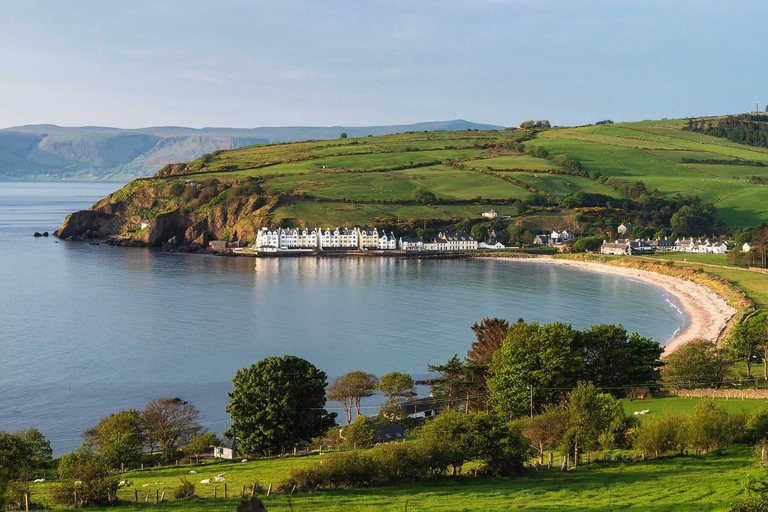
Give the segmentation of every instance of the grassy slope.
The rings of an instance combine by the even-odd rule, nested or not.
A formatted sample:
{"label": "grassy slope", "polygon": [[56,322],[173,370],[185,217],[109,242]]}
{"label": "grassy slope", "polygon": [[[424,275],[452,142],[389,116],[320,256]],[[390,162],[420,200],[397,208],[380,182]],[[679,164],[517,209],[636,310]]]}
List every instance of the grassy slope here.
{"label": "grassy slope", "polygon": [[[736,446],[720,453],[713,453],[698,457],[690,456],[633,462],[598,462],[564,473],[556,470],[533,472],[518,478],[473,478],[445,479],[428,482],[359,489],[330,490],[290,496],[274,495],[264,499],[269,511],[293,510],[299,512],[338,510],[378,511],[383,510],[404,510],[408,501],[408,510],[420,511],[519,510],[615,510],[618,506],[623,510],[696,511],[713,510],[728,510],[729,503],[740,500],[743,494],[741,482],[751,475],[761,473],[755,469],[752,447]],[[232,511],[239,498],[209,499],[200,500],[120,507],[124,510],[183,510]],[[204,475],[215,474],[227,466],[275,466],[274,477],[288,467],[316,457],[213,466]],[[170,470],[128,474],[139,487],[145,481],[152,484],[161,479],[172,485]],[[240,480],[238,472],[255,476],[251,469],[226,468],[231,482]],[[211,487],[197,484],[197,490],[205,496],[213,494]],[[271,479],[265,477],[258,481],[263,485]],[[229,484],[230,493],[235,485]],[[32,489],[40,489],[39,483]]]}
{"label": "grassy slope", "polygon": [[699,195],[704,201],[715,202],[727,224],[734,227],[753,226],[768,219],[768,210],[764,207],[768,196],[768,187],[746,181],[749,176],[764,176],[768,174],[768,168],[763,167],[682,163],[682,158],[724,160],[745,159],[768,163],[768,151],[696,133],[691,133],[681,130],[682,122],[665,123],[643,122],[554,130],[542,133],[538,138],[530,143],[581,161],[586,171],[596,171],[608,177],[614,177],[624,182],[643,181],[650,190],[656,188],[667,194]]}
{"label": "grassy slope", "polygon": [[[268,194],[290,196],[258,213],[258,218],[249,223],[256,226],[290,219],[291,224],[306,225],[372,224],[376,218],[390,216],[406,221],[414,219],[479,216],[490,205],[452,203],[484,198],[501,210],[506,199],[525,199],[535,190],[561,197],[580,191],[622,197],[616,190],[588,177],[563,174],[564,170],[553,161],[513,152],[511,142],[531,135],[520,131],[418,132],[352,139],[314,141],[248,147],[216,153],[188,163],[180,174],[136,182],[128,188],[160,189],[191,178],[202,180],[213,177],[232,184],[248,179],[258,179]],[[656,188],[666,194],[699,195],[703,200],[715,202],[727,224],[733,227],[752,226],[768,219],[768,187],[747,181],[747,177],[768,177],[768,167],[723,164],[683,163],[683,158],[727,160],[747,159],[768,163],[768,151],[681,130],[681,119],[559,129],[543,131],[525,145],[545,147],[552,155],[563,155],[580,161],[585,172],[595,171],[625,183],[642,180],[650,191]],[[167,200],[157,193],[146,195],[145,208],[130,213],[137,219],[154,216],[184,205],[182,201]],[[432,207],[415,204],[391,204],[391,201],[410,201],[413,190],[420,187],[437,195],[438,203]],[[572,212],[563,212],[559,228],[568,225]],[[298,199],[296,194],[310,195],[311,201]],[[192,213],[208,213],[206,207]],[[235,215],[250,215],[241,209]]]}

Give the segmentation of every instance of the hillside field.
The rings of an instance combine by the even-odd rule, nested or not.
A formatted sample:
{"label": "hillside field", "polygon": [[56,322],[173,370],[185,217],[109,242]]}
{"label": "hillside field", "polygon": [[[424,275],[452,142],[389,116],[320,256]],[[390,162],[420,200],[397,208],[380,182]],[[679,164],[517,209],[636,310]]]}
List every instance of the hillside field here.
{"label": "hillside field", "polygon": [[[531,131],[520,130],[407,132],[398,134],[260,145],[210,153],[191,162],[165,165],[154,177],[136,180],[92,207],[103,215],[66,231],[66,237],[124,235],[152,245],[187,244],[206,239],[253,240],[258,229],[265,226],[308,227],[406,225],[412,234],[416,228],[448,228],[463,219],[478,218],[491,207],[531,233],[568,228],[578,233],[615,225],[633,214],[628,195],[642,181],[648,194],[695,196],[714,204],[728,228],[753,227],[768,219],[768,150],[683,130],[683,120],[665,120]],[[561,200],[580,191],[603,198],[591,212],[560,207]],[[175,215],[174,220],[140,233],[141,221],[164,214]],[[604,214],[603,223],[589,224]]]}

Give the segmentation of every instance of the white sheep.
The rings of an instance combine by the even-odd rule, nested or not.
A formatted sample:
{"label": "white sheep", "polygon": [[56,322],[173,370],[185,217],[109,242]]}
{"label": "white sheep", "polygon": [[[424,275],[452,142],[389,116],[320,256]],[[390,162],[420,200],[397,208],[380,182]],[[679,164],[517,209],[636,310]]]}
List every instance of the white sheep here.
{"label": "white sheep", "polygon": [[43,483],[47,480],[44,478],[39,478],[32,481],[35,483]]}
{"label": "white sheep", "polygon": [[191,470],[187,473],[190,474],[197,474],[197,472],[193,470]]}
{"label": "white sheep", "polygon": [[211,479],[209,478],[205,479],[204,479],[199,483],[203,484],[207,484],[211,483]]}

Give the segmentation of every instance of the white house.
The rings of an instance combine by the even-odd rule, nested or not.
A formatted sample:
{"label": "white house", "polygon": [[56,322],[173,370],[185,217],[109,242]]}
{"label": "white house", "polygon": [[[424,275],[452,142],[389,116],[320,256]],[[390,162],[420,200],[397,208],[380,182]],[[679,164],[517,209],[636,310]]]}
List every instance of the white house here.
{"label": "white house", "polygon": [[482,213],[482,217],[493,219],[497,218],[501,216],[495,209],[490,209],[492,210]]}
{"label": "white house", "polygon": [[313,229],[306,229],[301,230],[299,237],[299,248],[308,249],[313,249],[318,247],[318,234],[317,230]]}
{"label": "white house", "polygon": [[703,240],[699,239],[677,239],[675,242],[675,251],[687,253],[712,254],[725,254],[728,250],[727,244],[724,240],[718,239],[707,239]]}
{"label": "white house", "polygon": [[619,234],[625,234],[629,231],[631,231],[634,227],[632,224],[628,223],[623,223],[618,226],[617,230]]}
{"label": "white house", "polygon": [[505,247],[501,242],[495,241],[491,241],[487,243],[485,242],[479,242],[478,247],[480,249],[504,249]]}
{"label": "white house", "polygon": [[150,222],[150,220],[146,219],[142,219],[140,225],[142,230],[149,226]]}
{"label": "white house", "polygon": [[321,249],[334,248],[340,248],[340,234],[338,229],[333,230],[329,229],[324,230],[320,229],[319,234],[319,246]]}
{"label": "white house", "polygon": [[400,237],[398,245],[398,249],[406,251],[422,251],[425,247],[422,238],[406,237]]}
{"label": "white house", "polygon": [[478,249],[478,243],[477,238],[470,234],[463,232],[448,232],[442,233],[442,232],[438,234],[438,239],[444,240],[447,246],[445,250],[474,250]]}
{"label": "white house", "polygon": [[537,245],[550,245],[552,242],[551,237],[548,235],[537,235],[534,239],[534,244]]}
{"label": "white house", "polygon": [[560,232],[561,238],[563,242],[573,239],[576,235],[575,233],[567,229]]}
{"label": "white house", "polygon": [[751,245],[747,242],[745,242],[742,246],[742,251],[745,252],[745,253],[750,251],[751,249]]}
{"label": "white house", "polygon": [[625,255],[630,253],[630,247],[628,242],[608,242],[604,241],[600,249],[600,254],[619,255]]}
{"label": "white house", "polygon": [[358,233],[357,229],[349,229],[345,227],[343,228],[336,228],[339,235],[339,246],[348,249],[358,249]]}
{"label": "white house", "polygon": [[235,458],[237,454],[237,442],[233,439],[222,439],[220,446],[214,448],[214,457],[218,458],[227,459],[231,460]]}
{"label": "white house", "polygon": [[366,229],[358,228],[358,238],[359,248],[364,249],[377,249],[379,242],[379,234],[377,228],[371,229]]}
{"label": "white house", "polygon": [[271,230],[265,227],[260,229],[257,234],[256,243],[254,247],[259,250],[264,250],[267,248],[272,248],[276,250],[280,247],[280,230],[278,229]]}
{"label": "white house", "polygon": [[397,250],[397,239],[392,232],[387,233],[383,231],[379,233],[378,248],[380,250]]}

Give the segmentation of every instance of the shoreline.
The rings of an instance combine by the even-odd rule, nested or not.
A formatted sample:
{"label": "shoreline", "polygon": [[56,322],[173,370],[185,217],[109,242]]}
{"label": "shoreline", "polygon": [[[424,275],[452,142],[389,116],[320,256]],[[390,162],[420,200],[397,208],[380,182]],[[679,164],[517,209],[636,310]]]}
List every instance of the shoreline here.
{"label": "shoreline", "polygon": [[[525,258],[526,261],[565,266],[578,269],[635,279],[655,286],[667,293],[676,297],[682,310],[689,317],[689,326],[676,334],[673,338],[663,346],[664,350],[662,357],[671,353],[692,340],[702,338],[718,342],[737,312],[725,298],[703,285],[694,282],[649,271],[633,269],[600,263],[560,259],[543,256],[536,258]],[[497,259],[521,261],[521,258],[502,257]]]}

